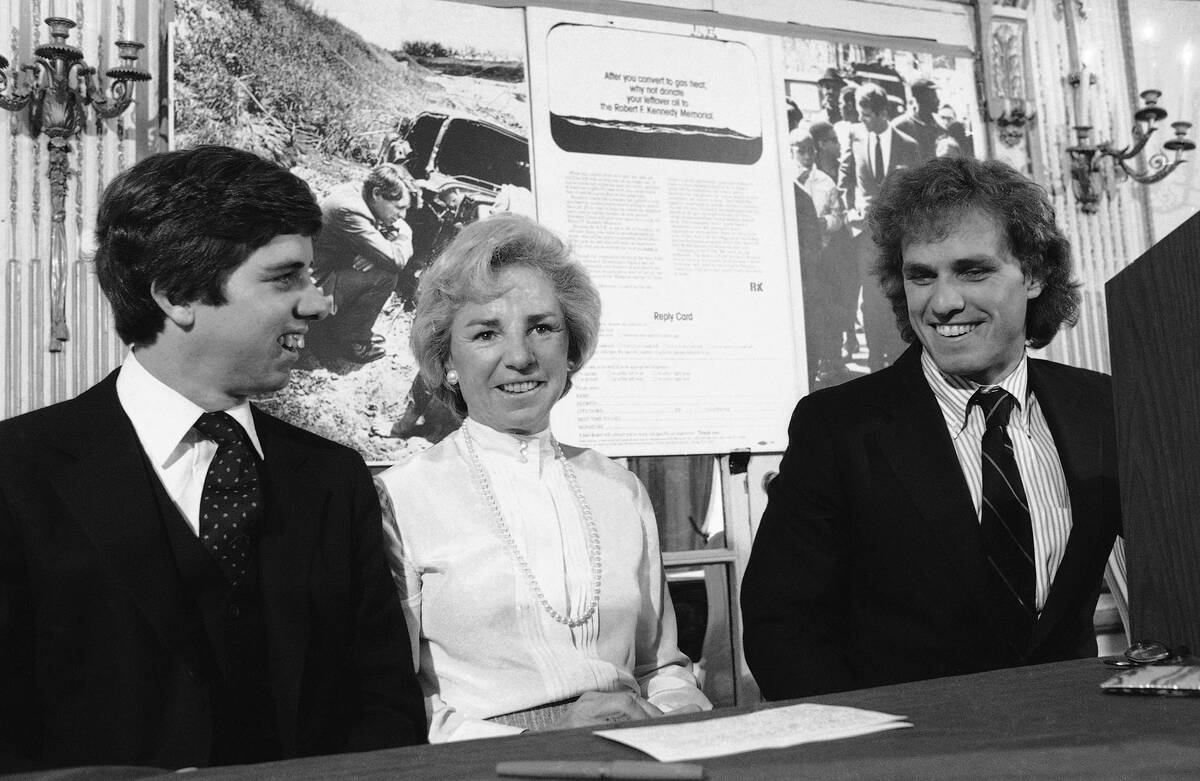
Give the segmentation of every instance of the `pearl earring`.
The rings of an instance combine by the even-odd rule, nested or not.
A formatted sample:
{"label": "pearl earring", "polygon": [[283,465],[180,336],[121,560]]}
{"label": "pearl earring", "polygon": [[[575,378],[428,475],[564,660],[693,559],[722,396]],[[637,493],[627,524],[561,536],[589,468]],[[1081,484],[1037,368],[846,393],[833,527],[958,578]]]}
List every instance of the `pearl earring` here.
{"label": "pearl earring", "polygon": [[446,376],[445,378],[447,383],[452,386],[457,385],[459,381],[459,375],[457,371],[453,369],[451,369],[446,372]]}

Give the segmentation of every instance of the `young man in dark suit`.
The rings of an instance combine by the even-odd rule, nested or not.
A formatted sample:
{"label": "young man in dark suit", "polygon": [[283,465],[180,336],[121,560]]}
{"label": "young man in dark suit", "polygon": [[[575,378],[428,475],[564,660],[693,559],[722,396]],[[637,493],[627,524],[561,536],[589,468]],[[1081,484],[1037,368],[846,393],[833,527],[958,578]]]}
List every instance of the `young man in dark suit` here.
{"label": "young man in dark suit", "polygon": [[878,273],[908,349],[892,367],[801,399],[791,420],[789,446],[773,482],[742,587],[746,658],[765,698],[778,699],[1096,655],[1092,619],[1106,559],[1120,528],[1112,397],[1108,376],[1027,357],[1026,347],[1041,347],[1076,316],[1080,297],[1072,280],[1069,247],[1043,190],[1003,163],[944,158],[892,175],[874,201],[869,221],[879,250]]}
{"label": "young man in dark suit", "polygon": [[253,154],[220,146],[153,155],[119,176],[105,192],[97,222],[96,273],[113,309],[118,333],[132,348],[120,369],[75,399],[0,423],[0,764],[5,769],[110,764],[176,767],[244,763],[423,742],[427,727],[401,608],[383,558],[378,504],[368,471],[357,453],[261,413],[247,398],[285,386],[310,324],[327,315],[328,303],[311,281],[312,237],[321,227],[321,211],[304,181]]}

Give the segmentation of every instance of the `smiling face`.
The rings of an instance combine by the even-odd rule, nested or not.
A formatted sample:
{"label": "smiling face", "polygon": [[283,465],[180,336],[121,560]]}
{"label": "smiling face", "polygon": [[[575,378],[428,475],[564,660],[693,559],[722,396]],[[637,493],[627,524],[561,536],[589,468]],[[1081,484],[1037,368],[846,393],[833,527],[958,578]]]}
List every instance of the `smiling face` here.
{"label": "smiling face", "polygon": [[569,338],[562,306],[549,279],[541,272],[526,266],[509,266],[496,275],[496,297],[481,303],[468,302],[456,314],[450,326],[450,354],[445,367],[458,373],[458,381],[470,418],[493,429],[515,434],[534,434],[548,427],[551,409],[563,394],[569,374],[568,359]]}
{"label": "smiling face", "polygon": [[200,406],[223,408],[253,395],[280,389],[287,384],[310,322],[328,314],[328,303],[311,279],[312,243],[309,238],[295,234],[278,236],[249,255],[231,274],[222,288],[227,302],[215,306],[194,301],[187,305],[187,338],[181,343],[187,354],[181,358],[195,393],[204,399]]}
{"label": "smiling face", "polygon": [[987,385],[999,382],[1015,368],[1024,353],[1027,302],[1041,294],[1042,282],[1028,278],[1010,252],[996,219],[976,209],[966,214],[942,241],[910,244],[903,249],[903,278],[910,323],[920,342],[942,372]]}

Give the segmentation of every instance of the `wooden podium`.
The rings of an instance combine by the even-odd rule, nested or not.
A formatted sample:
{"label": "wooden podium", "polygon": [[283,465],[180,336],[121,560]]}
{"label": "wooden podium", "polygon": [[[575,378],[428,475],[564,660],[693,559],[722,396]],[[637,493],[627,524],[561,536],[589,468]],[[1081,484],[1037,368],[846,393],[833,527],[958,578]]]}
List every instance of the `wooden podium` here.
{"label": "wooden podium", "polygon": [[1119,453],[1119,477],[1127,553],[1131,630],[1134,641],[1157,640],[1171,645],[1186,644],[1194,654],[1200,651],[1200,218],[1197,214],[1106,283],[1106,291]]}

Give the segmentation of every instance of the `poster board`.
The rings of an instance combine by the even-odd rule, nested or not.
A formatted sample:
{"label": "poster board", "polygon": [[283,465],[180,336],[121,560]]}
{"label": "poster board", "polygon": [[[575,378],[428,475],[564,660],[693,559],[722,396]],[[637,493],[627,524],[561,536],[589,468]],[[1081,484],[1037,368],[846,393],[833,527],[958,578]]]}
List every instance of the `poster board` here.
{"label": "poster board", "polygon": [[696,35],[690,26],[530,8],[527,13],[535,177],[540,219],[566,236],[602,291],[604,311],[600,346],[588,370],[577,377],[573,391],[556,410],[555,428],[568,440],[628,455],[724,452],[741,448],[782,450],[786,442],[786,420],[798,391],[777,144],[776,114],[764,39],[758,34]]}
{"label": "poster board", "polygon": [[[239,3],[232,0],[178,0],[175,33],[175,144],[229,143],[274,157],[310,182],[318,196],[361,177],[382,159],[406,164],[423,186],[422,210],[439,235],[423,244],[421,266],[449,237],[443,227],[464,224],[497,209],[524,210],[565,236],[601,288],[604,310],[599,351],[555,410],[554,427],[561,439],[620,456],[783,451],[790,411],[800,395],[869,372],[857,286],[848,319],[829,315],[825,307],[836,297],[827,278],[810,272],[829,258],[805,246],[787,97],[812,121],[825,113],[818,81],[831,68],[853,81],[885,84],[899,114],[912,97],[908,84],[930,78],[966,133],[979,126],[971,56],[931,42],[929,52],[873,45],[860,34],[804,30],[809,37],[537,7],[496,8],[438,0],[315,0],[307,4]],[[358,449],[370,462],[390,463],[441,438],[457,424],[448,411],[423,406],[408,343],[412,303],[399,296],[385,305],[373,329],[385,338],[386,358],[363,366],[312,359],[303,364],[288,389],[259,401],[274,414]],[[322,115],[283,116],[280,107],[331,94],[343,100]],[[429,155],[429,138],[460,138],[457,155]],[[323,57],[287,55],[287,37],[306,40]],[[486,185],[459,199],[468,178]],[[498,201],[501,188],[527,196]],[[270,18],[247,20],[248,5]]]}
{"label": "poster board", "polygon": [[338,188],[362,182],[374,166],[383,162],[404,166],[420,184],[421,198],[407,213],[414,250],[392,296],[382,307],[372,327],[386,355],[365,365],[342,358],[336,339],[321,340],[317,323],[288,386],[255,402],[272,414],[358,450],[369,463],[390,463],[425,448],[459,425],[448,409],[430,402],[409,347],[413,292],[419,269],[429,263],[458,227],[490,213],[504,194],[505,208],[533,215],[529,176],[528,107],[525,76],[523,11],[430,0],[314,0],[308,4],[222,0],[177,0],[174,33],[174,148],[212,142],[246,148],[277,161],[307,181],[320,201]]}

